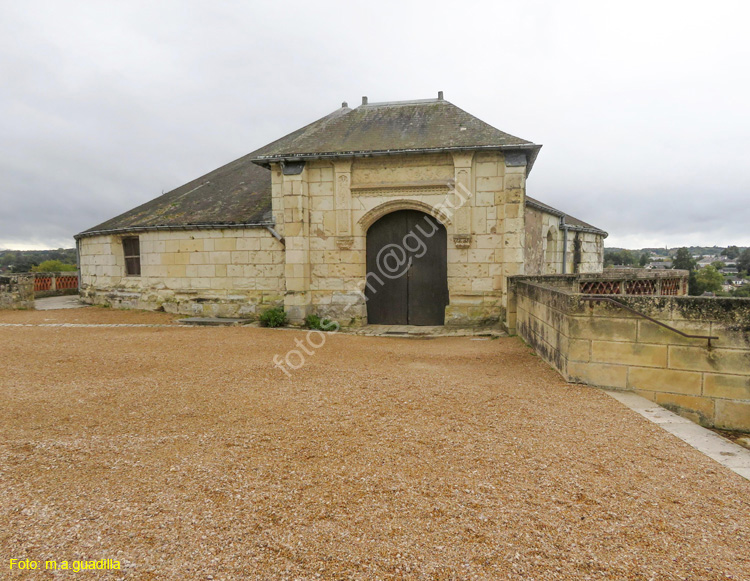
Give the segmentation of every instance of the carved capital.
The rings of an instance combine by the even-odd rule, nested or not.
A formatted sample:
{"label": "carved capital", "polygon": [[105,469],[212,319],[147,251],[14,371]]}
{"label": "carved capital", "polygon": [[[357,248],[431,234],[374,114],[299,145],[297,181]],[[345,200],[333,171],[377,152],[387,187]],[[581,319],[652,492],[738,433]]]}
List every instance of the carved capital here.
{"label": "carved capital", "polygon": [[336,241],[337,247],[342,250],[349,249],[353,246],[354,238],[351,236],[337,236]]}
{"label": "carved capital", "polygon": [[472,236],[471,234],[455,234],[453,237],[454,245],[455,243],[456,248],[463,249],[469,248],[471,244]]}
{"label": "carved capital", "polygon": [[335,159],[332,163],[335,173],[339,174],[340,173],[351,173],[352,159]]}
{"label": "carved capital", "polygon": [[470,168],[472,164],[474,154],[473,150],[468,152],[453,152],[453,156],[454,168]]}

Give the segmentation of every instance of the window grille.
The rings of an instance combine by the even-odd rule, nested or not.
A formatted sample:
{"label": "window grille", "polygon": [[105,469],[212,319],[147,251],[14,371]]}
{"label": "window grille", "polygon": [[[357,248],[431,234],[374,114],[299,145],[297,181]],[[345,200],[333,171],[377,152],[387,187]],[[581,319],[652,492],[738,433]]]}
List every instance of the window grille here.
{"label": "window grille", "polygon": [[123,238],[122,242],[124,251],[126,274],[129,276],[140,276],[141,272],[139,237],[129,237],[127,238]]}

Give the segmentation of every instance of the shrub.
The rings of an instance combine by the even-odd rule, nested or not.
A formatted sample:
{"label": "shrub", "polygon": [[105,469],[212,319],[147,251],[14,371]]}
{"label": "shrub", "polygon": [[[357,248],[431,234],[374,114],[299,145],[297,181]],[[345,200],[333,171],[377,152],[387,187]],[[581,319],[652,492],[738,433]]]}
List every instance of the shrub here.
{"label": "shrub", "polygon": [[45,260],[37,266],[31,268],[32,272],[61,272],[76,271],[77,267],[74,265],[64,263],[59,260]]}
{"label": "shrub", "polygon": [[267,327],[278,327],[285,326],[287,322],[287,313],[280,307],[274,307],[263,312],[260,316],[261,325]]}
{"label": "shrub", "polygon": [[339,326],[336,322],[326,318],[321,319],[318,315],[310,314],[305,319],[305,326],[310,329],[325,331],[338,331]]}
{"label": "shrub", "polygon": [[305,319],[305,328],[320,330],[321,326],[321,321],[319,316],[314,314],[308,314]]}

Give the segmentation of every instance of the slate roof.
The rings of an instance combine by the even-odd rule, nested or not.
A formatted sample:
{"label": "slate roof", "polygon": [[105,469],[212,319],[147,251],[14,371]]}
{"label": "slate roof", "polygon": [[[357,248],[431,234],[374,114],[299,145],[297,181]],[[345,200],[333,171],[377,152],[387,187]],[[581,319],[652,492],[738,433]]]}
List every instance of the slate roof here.
{"label": "slate roof", "polygon": [[344,107],[296,131],[253,152],[255,163],[266,165],[274,161],[311,158],[388,154],[461,150],[494,149],[525,151],[528,159],[527,172],[531,169],[541,146],[499,130],[443,99],[364,104],[354,109]]}
{"label": "slate roof", "polygon": [[564,217],[566,225],[572,230],[589,231],[607,237],[608,233],[594,226],[554,208],[535,199],[528,196],[526,196],[526,205],[533,208],[540,210],[559,217]]}
{"label": "slate roof", "polygon": [[[406,152],[490,149],[525,151],[529,170],[541,146],[500,131],[442,99],[430,100],[367,104],[354,109],[344,107],[272,143],[131,210],[78,234],[76,238],[107,233],[193,227],[236,227],[242,225],[272,225],[271,204],[271,172],[265,167],[273,161],[348,155],[371,155]],[[606,236],[605,232],[529,197],[526,204],[565,218],[572,229],[595,231]]]}
{"label": "slate roof", "polygon": [[212,226],[264,223],[272,224],[271,207],[271,171],[252,163],[251,156],[247,155],[203,176],[77,235],[79,237],[115,231],[144,230],[195,225]]}

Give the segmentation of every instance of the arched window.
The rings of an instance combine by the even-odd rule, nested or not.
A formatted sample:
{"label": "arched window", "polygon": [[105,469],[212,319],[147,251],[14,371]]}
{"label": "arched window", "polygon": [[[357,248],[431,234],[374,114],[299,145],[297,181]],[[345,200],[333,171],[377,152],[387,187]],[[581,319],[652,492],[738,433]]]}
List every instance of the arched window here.
{"label": "arched window", "polygon": [[545,264],[545,274],[555,274],[557,271],[557,261],[556,238],[552,229],[550,229],[547,234],[546,241]]}

